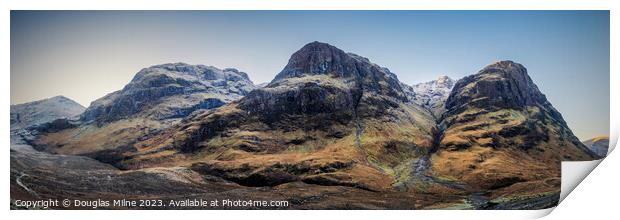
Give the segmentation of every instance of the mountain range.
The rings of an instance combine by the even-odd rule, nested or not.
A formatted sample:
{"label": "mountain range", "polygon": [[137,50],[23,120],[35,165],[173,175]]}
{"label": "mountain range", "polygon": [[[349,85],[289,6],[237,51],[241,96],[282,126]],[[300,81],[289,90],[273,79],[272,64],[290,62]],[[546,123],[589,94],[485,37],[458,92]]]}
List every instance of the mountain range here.
{"label": "mountain range", "polygon": [[[216,193],[254,198],[278,195],[295,202],[294,208],[302,208],[523,209],[552,207],[558,202],[560,186],[560,162],[564,160],[592,160],[600,157],[582,143],[574,136],[561,115],[538,89],[522,65],[511,61],[499,61],[482,68],[479,72],[456,81],[444,76],[433,81],[410,86],[401,82],[395,74],[363,57],[320,42],[311,42],[293,54],[284,68],[267,85],[255,86],[246,74],[237,70],[179,63],[159,65],[141,70],[123,89],[96,100],[77,118],[62,118],[30,128],[32,136],[26,142],[42,152],[94,159],[115,169],[137,172],[152,170],[165,171],[170,178],[162,181],[182,180],[196,189],[217,188]],[[15,183],[19,173],[12,170],[11,185]],[[27,170],[28,166],[14,167],[12,155],[12,169]]]}

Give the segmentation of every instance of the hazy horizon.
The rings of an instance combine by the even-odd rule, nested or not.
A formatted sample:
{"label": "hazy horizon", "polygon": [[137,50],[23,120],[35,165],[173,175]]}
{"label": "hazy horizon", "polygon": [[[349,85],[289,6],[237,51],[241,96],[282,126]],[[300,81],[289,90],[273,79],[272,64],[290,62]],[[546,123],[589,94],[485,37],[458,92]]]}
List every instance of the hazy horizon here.
{"label": "hazy horizon", "polygon": [[140,69],[159,64],[180,62],[225,68],[232,67],[248,73],[251,80],[256,84],[270,81],[286,64],[290,55],[307,43],[317,41],[328,43],[346,51],[366,57],[378,65],[389,68],[403,82],[410,85],[435,79],[443,74],[456,79],[473,74],[488,64],[500,60],[511,60],[523,64],[538,87],[561,113],[571,129],[582,140],[609,132],[609,11],[604,11],[11,11],[11,105],[62,95],[76,101],[86,107],[94,100],[122,88]]}

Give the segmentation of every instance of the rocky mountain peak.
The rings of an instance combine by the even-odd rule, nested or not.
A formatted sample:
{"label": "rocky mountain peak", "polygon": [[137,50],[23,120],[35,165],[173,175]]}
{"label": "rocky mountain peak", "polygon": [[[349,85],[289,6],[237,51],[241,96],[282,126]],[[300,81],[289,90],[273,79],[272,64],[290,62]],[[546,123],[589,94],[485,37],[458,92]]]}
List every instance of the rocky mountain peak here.
{"label": "rocky mountain peak", "polygon": [[328,76],[351,87],[367,92],[385,95],[401,100],[406,101],[407,97],[396,75],[385,68],[373,63],[367,58],[352,53],[348,53],[334,46],[328,44],[315,41],[307,44],[291,56],[287,64],[281,72],[277,74],[273,81],[266,87],[274,87],[280,85],[282,81],[286,81],[292,78],[299,78],[313,76]]}
{"label": "rocky mountain peak", "polygon": [[57,96],[55,96],[48,99],[46,100],[52,101],[56,100],[54,101],[65,102],[74,102],[74,101],[64,96],[60,95]]}
{"label": "rocky mountain peak", "polygon": [[11,130],[20,129],[53,121],[53,120],[63,118],[70,118],[83,112],[85,108],[76,102],[64,96],[56,96],[51,98],[20,104],[10,106],[11,118]]}
{"label": "rocky mountain peak", "polygon": [[[574,135],[559,112],[548,102],[544,94],[542,94],[529,76],[527,70],[523,65],[510,61],[499,61],[485,67],[476,74],[465,77],[457,82],[446,102],[446,111],[442,122],[447,128],[442,143],[450,149],[461,149],[478,144],[485,146],[517,146],[521,150],[530,150],[534,148],[546,150],[544,142],[551,142],[553,138],[558,139],[553,141],[562,142],[564,147],[548,149],[554,153],[547,155],[551,158],[560,156],[567,160],[583,160],[595,157],[594,153],[587,149]],[[476,130],[482,135],[476,136],[480,141],[466,142],[471,136],[464,135],[465,131],[472,131]],[[489,129],[490,125],[504,127],[496,132]],[[491,142],[484,142],[486,137],[491,137]]]}
{"label": "rocky mountain peak", "polygon": [[222,70],[225,72],[231,72],[237,74],[238,74],[242,77],[247,80],[250,80],[248,75],[247,74],[247,73],[237,70],[239,69],[233,68],[226,68]]}
{"label": "rocky mountain peak", "polygon": [[291,56],[288,63],[282,71],[275,77],[274,81],[285,78],[296,77],[306,74],[310,74],[314,75],[319,74],[332,74],[340,76],[348,76],[355,71],[355,59],[351,56],[343,51],[329,44],[316,41],[307,44],[300,49]]}
{"label": "rocky mountain peak", "polygon": [[138,72],[131,81],[121,90],[109,94],[93,102],[82,116],[82,120],[87,121],[108,122],[135,116],[139,114],[145,117],[160,119],[184,117],[193,111],[199,109],[208,109],[218,107],[224,104],[240,98],[255,88],[246,73],[233,68],[219,69],[213,66],[197,65],[192,65],[184,63],[168,63],[145,68]]}
{"label": "rocky mountain peak", "polygon": [[442,75],[435,80],[437,87],[444,88],[449,88],[451,89],[454,85],[454,80],[449,77],[445,75]]}
{"label": "rocky mountain peak", "polygon": [[460,80],[456,83],[452,92],[446,103],[447,109],[462,109],[467,105],[475,106],[483,108],[489,107],[521,109],[526,106],[541,105],[550,105],[547,101],[545,96],[540,92],[529,76],[526,69],[523,65],[510,61],[499,61],[485,67],[476,74],[468,76]]}
{"label": "rocky mountain peak", "polygon": [[191,65],[186,63],[178,62],[176,63],[171,63],[156,65],[146,68],[137,73],[133,81],[138,81],[142,77],[150,75],[154,73],[165,71],[166,72],[195,77],[205,80],[235,80],[250,81],[247,73],[239,71],[238,69],[232,68],[228,68],[220,69],[216,67],[212,66],[200,65]]}
{"label": "rocky mountain peak", "polygon": [[445,111],[445,103],[454,85],[454,80],[447,76],[443,75],[434,80],[427,82],[416,84],[411,87],[411,92],[409,92],[409,95],[414,102],[430,111],[438,120]]}

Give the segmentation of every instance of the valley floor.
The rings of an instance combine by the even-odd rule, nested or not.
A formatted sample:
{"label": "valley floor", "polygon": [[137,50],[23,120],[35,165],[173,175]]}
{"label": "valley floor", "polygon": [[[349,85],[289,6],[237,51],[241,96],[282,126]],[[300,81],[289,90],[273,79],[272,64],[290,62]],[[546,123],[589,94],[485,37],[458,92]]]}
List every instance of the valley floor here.
{"label": "valley floor", "polygon": [[[55,155],[37,151],[26,145],[17,143],[11,145],[10,160],[11,209],[23,209],[17,201],[29,201],[49,199],[90,201],[105,200],[160,200],[164,206],[125,207],[111,206],[96,207],[100,209],[541,209],[555,206],[559,197],[558,192],[537,197],[498,201],[491,201],[482,193],[477,193],[467,196],[440,196],[429,194],[405,192],[375,192],[352,187],[340,186],[325,186],[295,182],[283,184],[273,187],[247,187],[215,177],[202,175],[184,167],[157,168],[123,171],[90,158],[81,156]],[[225,200],[234,201],[287,201],[277,206],[170,206],[171,201],[183,201],[192,200],[221,201]],[[91,209],[93,208],[72,205],[68,206],[50,207],[54,209]]]}

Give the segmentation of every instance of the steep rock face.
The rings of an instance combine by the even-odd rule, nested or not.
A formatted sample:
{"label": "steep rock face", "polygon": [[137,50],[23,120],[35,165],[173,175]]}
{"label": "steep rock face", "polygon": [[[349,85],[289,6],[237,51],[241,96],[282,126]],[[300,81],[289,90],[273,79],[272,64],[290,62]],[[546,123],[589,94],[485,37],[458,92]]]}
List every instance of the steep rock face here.
{"label": "steep rock face", "polygon": [[286,79],[319,75],[327,75],[336,78],[343,79],[343,82],[352,84],[352,87],[371,93],[388,96],[404,101],[408,100],[404,93],[400,83],[395,75],[386,68],[382,67],[370,62],[367,58],[362,57],[352,53],[347,53],[329,44],[317,42],[313,42],[306,45],[292,55],[288,63],[284,68],[267,87],[271,86],[279,81]]}
{"label": "steep rock face", "polygon": [[432,112],[436,119],[440,119],[442,115],[445,111],[445,103],[453,88],[455,83],[455,81],[447,76],[441,76],[437,79],[432,81],[416,84],[411,87],[411,92],[412,100],[422,106],[428,109]]}
{"label": "steep rock face", "polygon": [[57,119],[67,118],[71,118],[78,115],[84,111],[84,107],[74,101],[63,96],[56,96],[51,98],[41,100],[22,104],[11,105],[10,110],[10,116],[11,114],[10,122],[11,130],[17,130],[53,121]]}
{"label": "steep rock face", "polygon": [[[163,135],[140,143],[139,151],[144,153],[132,157],[124,166],[131,167],[157,166],[162,161],[190,164],[196,170],[205,174],[218,176],[246,185],[274,185],[295,181],[324,185],[340,185],[372,190],[384,190],[392,187],[394,180],[388,173],[429,151],[432,143],[435,124],[431,113],[409,100],[395,75],[388,70],[372,63],[367,59],[341,50],[325,43],[314,42],[306,45],[292,56],[286,66],[268,86],[255,90],[240,100],[212,111],[189,118]],[[164,149],[167,153],[167,159],[152,160],[152,154],[160,154]]]}
{"label": "steep rock face", "polygon": [[497,109],[521,109],[528,106],[540,106],[547,109],[557,118],[562,118],[546,99],[529,77],[525,68],[520,64],[515,63],[511,61],[500,61],[486,67],[476,74],[468,76],[458,81],[449,98],[446,103],[446,107],[451,110],[451,114],[459,113],[471,107]]}
{"label": "steep rock face", "polygon": [[[372,63],[367,59],[351,53],[347,53],[331,45],[318,42],[311,42],[292,55],[287,65],[275,78],[269,85],[250,94],[239,103],[239,107],[244,110],[255,113],[263,113],[262,117],[274,118],[284,114],[311,114],[330,113],[334,114],[343,113],[342,118],[350,120],[356,116],[354,109],[358,108],[360,103],[367,103],[377,108],[362,113],[370,114],[383,115],[385,108],[398,106],[398,103],[408,102],[407,96],[396,76],[387,69]],[[375,104],[366,102],[376,102]]]}
{"label": "steep rock face", "polygon": [[602,158],[606,156],[608,152],[609,144],[609,136],[600,136],[584,141],[583,143],[597,155]]}
{"label": "steep rock face", "polygon": [[522,65],[509,61],[500,61],[485,67],[476,74],[464,78],[458,81],[446,102],[447,111],[441,125],[445,129],[439,141],[437,154],[433,156],[433,170],[440,175],[461,180],[480,189],[502,189],[508,190],[522,182],[549,181],[553,178],[559,178],[560,172],[559,168],[561,160],[590,160],[596,158],[572,133],[559,113],[547,100],[530,78]]}
{"label": "steep rock face", "polygon": [[197,65],[190,65],[182,63],[174,63],[153,66],[144,69],[137,73],[133,80],[122,89],[107,95],[93,102],[80,118],[84,121],[92,121],[103,123],[139,116],[157,119],[179,118],[186,116],[195,110],[215,108],[246,95],[255,88],[246,73],[230,68],[221,70],[211,66]]}

